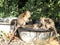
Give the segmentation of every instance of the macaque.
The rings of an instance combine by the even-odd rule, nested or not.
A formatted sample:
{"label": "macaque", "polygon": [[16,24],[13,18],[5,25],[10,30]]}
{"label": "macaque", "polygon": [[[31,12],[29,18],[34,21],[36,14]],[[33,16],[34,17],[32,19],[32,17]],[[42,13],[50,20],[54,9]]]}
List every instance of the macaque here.
{"label": "macaque", "polygon": [[29,19],[31,16],[29,11],[27,11],[19,15],[17,19],[13,19],[11,22],[11,26],[13,27],[10,28],[13,28],[14,31],[16,29],[14,28],[23,27],[27,24],[25,23],[28,23],[30,20]]}
{"label": "macaque", "polygon": [[[12,36],[11,37],[7,44],[8,45],[11,41],[14,36],[15,33],[19,27],[23,27],[27,24],[26,23],[30,22],[29,21],[30,16],[31,18],[30,11],[27,11],[23,13],[18,16],[17,21],[18,22],[14,21],[16,23],[14,25],[15,29]],[[16,24],[17,24],[17,25],[16,26]]]}
{"label": "macaque", "polygon": [[23,27],[25,25],[27,25],[25,24],[29,22],[29,19],[31,16],[29,11],[26,11],[26,12],[19,15],[17,21],[17,22],[20,27]]}
{"label": "macaque", "polygon": [[42,18],[41,16],[40,21],[42,25],[42,28],[46,30],[50,30],[48,29],[55,27],[55,25],[53,20],[49,18]]}
{"label": "macaque", "polygon": [[55,26],[54,21],[53,20],[49,18],[45,18],[41,17],[40,19],[42,26],[41,28],[46,29],[46,30],[53,29],[56,35],[57,38],[57,34],[58,34],[56,29]]}
{"label": "macaque", "polygon": [[16,25],[18,27],[24,27],[25,24],[26,26],[26,22],[27,24],[30,20],[28,19],[31,17],[30,12],[31,11],[27,11],[19,15],[17,19],[13,19],[11,22],[11,25]]}

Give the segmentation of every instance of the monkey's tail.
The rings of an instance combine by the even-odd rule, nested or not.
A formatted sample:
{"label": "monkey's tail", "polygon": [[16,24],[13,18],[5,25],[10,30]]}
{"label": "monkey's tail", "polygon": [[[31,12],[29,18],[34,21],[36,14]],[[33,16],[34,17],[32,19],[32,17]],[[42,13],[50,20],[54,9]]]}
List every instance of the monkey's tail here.
{"label": "monkey's tail", "polygon": [[10,40],[7,42],[7,45],[9,45],[13,38],[15,34],[15,33],[17,30],[19,26],[20,25],[16,25],[17,23],[17,21],[15,21],[14,28],[15,28],[13,33],[11,37],[10,36]]}

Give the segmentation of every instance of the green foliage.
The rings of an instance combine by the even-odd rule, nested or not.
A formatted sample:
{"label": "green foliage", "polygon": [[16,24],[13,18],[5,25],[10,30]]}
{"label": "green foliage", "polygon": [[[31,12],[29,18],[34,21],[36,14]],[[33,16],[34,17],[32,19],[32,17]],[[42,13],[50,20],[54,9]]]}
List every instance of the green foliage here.
{"label": "green foliage", "polygon": [[[35,19],[39,19],[41,17],[49,17],[53,19],[60,18],[60,0],[25,0],[27,1],[23,0],[0,0],[0,17],[6,17],[13,16],[11,17],[16,16],[17,16],[21,13],[27,10],[30,10],[32,17],[30,18]],[[19,1],[20,4],[18,4]],[[21,5],[20,6],[20,7],[17,6]],[[25,2],[26,2],[26,3],[25,4]]]}
{"label": "green foliage", "polygon": [[[53,19],[55,19],[59,17],[60,17],[60,0],[28,0],[28,2],[26,2],[25,6],[20,9],[19,10],[23,12],[23,11],[28,10],[30,10],[31,11],[32,19],[39,19],[41,17],[49,17]],[[23,4],[22,3],[22,5],[23,5]]]}
{"label": "green foliage", "polygon": [[4,11],[3,13],[4,7],[3,8],[4,3],[3,5],[4,0],[0,0],[0,17],[3,17],[4,15]]}
{"label": "green foliage", "polygon": [[[6,7],[5,10],[5,15],[10,16],[14,16],[18,15],[18,4],[17,6],[18,0],[6,0],[5,2],[8,4],[5,4],[5,8]],[[6,6],[6,5],[7,5],[8,6]],[[7,10],[7,11],[6,12],[6,10]]]}
{"label": "green foliage", "polygon": [[0,7],[3,7],[3,4],[4,0],[0,0]]}
{"label": "green foliage", "polygon": [[1,4],[0,2],[0,17],[8,17],[13,16],[11,17],[18,15],[18,0],[0,0]]}

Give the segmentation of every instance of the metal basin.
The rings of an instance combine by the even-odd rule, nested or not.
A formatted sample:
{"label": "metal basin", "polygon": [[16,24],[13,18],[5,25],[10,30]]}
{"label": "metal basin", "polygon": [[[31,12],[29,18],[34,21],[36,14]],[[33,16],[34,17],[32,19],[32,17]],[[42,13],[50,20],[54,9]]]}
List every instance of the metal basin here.
{"label": "metal basin", "polygon": [[[53,32],[49,31],[40,30],[40,31],[32,29],[33,28],[29,29],[31,28],[20,28],[19,30],[18,28],[19,35],[21,39],[27,43],[32,42],[32,41],[37,39],[44,40],[48,39],[50,36],[54,36],[53,35],[54,32],[52,31]],[[51,34],[52,34],[52,35],[51,35]]]}

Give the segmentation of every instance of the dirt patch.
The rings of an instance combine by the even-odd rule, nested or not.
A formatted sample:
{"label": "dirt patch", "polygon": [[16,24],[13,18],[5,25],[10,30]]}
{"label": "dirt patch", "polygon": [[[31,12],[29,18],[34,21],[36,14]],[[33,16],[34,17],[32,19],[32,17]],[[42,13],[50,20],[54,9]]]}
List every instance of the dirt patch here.
{"label": "dirt patch", "polygon": [[[42,41],[38,39],[34,40],[33,43],[26,43],[20,40],[19,38],[15,37],[10,43],[9,45],[59,45],[58,41],[51,38],[49,41],[49,39],[45,40],[42,40]],[[3,40],[1,42],[0,40],[0,45],[6,45],[8,43]]]}

